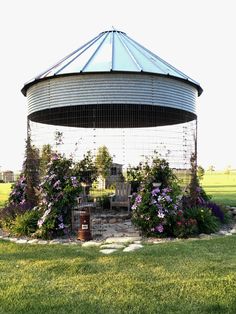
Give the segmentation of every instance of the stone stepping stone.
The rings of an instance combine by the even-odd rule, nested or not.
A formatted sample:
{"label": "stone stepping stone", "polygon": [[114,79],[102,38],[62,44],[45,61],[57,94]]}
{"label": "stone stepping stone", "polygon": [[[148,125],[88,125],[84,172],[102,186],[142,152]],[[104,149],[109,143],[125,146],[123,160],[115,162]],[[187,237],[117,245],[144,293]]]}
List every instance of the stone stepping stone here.
{"label": "stone stepping stone", "polygon": [[211,235],[202,233],[201,235],[200,233],[198,237],[201,239],[210,239],[211,237]]}
{"label": "stone stepping stone", "polygon": [[101,249],[121,249],[125,248],[125,245],[118,243],[114,243],[110,244],[105,244],[101,245]]}
{"label": "stone stepping stone", "polygon": [[128,243],[141,240],[141,237],[110,237],[112,238],[107,238],[105,241],[105,243]]}
{"label": "stone stepping stone", "polygon": [[9,238],[9,241],[11,242],[15,242],[20,239],[17,238]]}
{"label": "stone stepping stone", "polygon": [[131,252],[142,248],[144,246],[141,244],[130,244],[128,247],[124,248],[123,252]]}
{"label": "stone stepping stone", "polygon": [[52,240],[48,242],[50,243],[48,244],[53,245],[59,244],[63,243],[59,240]]}
{"label": "stone stepping stone", "polygon": [[223,230],[219,230],[221,231],[217,232],[218,235],[223,235],[223,236],[228,234],[228,231]]}
{"label": "stone stepping stone", "polygon": [[16,241],[15,242],[15,243],[20,244],[25,244],[29,241],[25,239],[20,239]]}
{"label": "stone stepping stone", "polygon": [[230,231],[232,235],[233,234],[236,234],[236,229],[235,228]]}
{"label": "stone stepping stone", "polygon": [[37,244],[39,240],[37,239],[31,239],[33,240],[29,240],[28,243],[29,244]]}
{"label": "stone stepping stone", "polygon": [[6,241],[10,241],[10,238],[8,237],[3,237],[2,239]]}
{"label": "stone stepping stone", "polygon": [[42,244],[43,245],[48,244],[48,241],[44,240],[40,240],[39,239],[38,244]]}
{"label": "stone stepping stone", "polygon": [[117,249],[104,249],[100,250],[100,252],[107,255],[117,251]]}
{"label": "stone stepping stone", "polygon": [[82,247],[91,247],[95,246],[96,247],[101,245],[101,243],[93,241],[90,241],[82,243]]}

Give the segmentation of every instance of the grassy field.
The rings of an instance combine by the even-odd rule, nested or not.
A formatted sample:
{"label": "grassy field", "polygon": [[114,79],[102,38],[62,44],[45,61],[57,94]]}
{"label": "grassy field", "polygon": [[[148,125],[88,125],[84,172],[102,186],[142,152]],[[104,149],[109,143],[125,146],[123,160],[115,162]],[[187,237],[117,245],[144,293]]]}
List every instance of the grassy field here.
{"label": "grassy field", "polygon": [[204,176],[203,180],[201,182],[205,190],[208,194],[212,196],[212,200],[213,200],[218,203],[221,204],[232,206],[236,206],[236,172],[232,172],[229,174],[225,174],[222,172],[207,172]]}
{"label": "grassy field", "polygon": [[2,207],[7,199],[11,189],[11,185],[13,184],[9,183],[0,183],[0,207]]}
{"label": "grassy field", "polygon": [[132,313],[143,314],[172,313],[211,314],[236,313],[236,235],[208,240],[182,241],[153,245],[149,244],[139,251],[128,253],[119,251],[108,256],[101,254],[97,248],[83,248],[76,246],[55,245],[51,246],[33,245],[22,245],[0,241],[0,313],[15,313],[19,314],[28,313],[34,314],[47,313],[72,313],[87,314]]}

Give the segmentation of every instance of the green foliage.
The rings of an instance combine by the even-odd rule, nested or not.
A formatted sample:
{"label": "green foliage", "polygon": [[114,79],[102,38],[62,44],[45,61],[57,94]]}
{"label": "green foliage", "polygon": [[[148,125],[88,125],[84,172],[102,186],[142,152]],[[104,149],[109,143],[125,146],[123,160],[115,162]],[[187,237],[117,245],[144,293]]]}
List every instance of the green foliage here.
{"label": "green foliage", "polygon": [[20,204],[9,204],[9,203],[4,206],[4,207],[0,209],[0,226],[4,229],[8,231],[10,231],[12,226],[14,223],[14,221],[18,215],[22,215],[23,214],[30,209],[31,209],[30,205],[28,203]]}
{"label": "green foliage", "polygon": [[145,187],[149,189],[153,188],[153,183],[161,183],[161,188],[170,187],[175,183],[177,183],[178,179],[177,178],[170,167],[169,168],[169,164],[165,159],[161,159],[155,152],[155,155],[148,160],[143,164],[144,177],[143,178],[145,181]]}
{"label": "green foliage", "polygon": [[189,186],[189,190],[190,206],[192,207],[197,205],[198,198],[199,194],[199,180],[197,176],[197,165],[196,154],[194,153],[193,152],[190,159],[191,167],[191,177]]}
{"label": "green foliage", "polygon": [[219,230],[220,224],[219,219],[215,217],[212,213],[211,209],[204,207],[197,206],[195,207],[185,209],[184,214],[186,218],[191,218],[196,220],[197,221],[198,233],[204,233],[208,234],[213,233]]}
{"label": "green foliage", "polygon": [[180,193],[180,188],[178,185],[178,180],[172,169],[169,167],[169,163],[164,159],[160,158],[156,152],[152,157],[146,159],[144,162],[140,162],[138,166],[128,168],[127,173],[127,179],[134,187],[135,185],[135,190],[139,190],[138,189],[141,185],[150,191],[152,188],[154,183],[160,183],[162,188],[166,187],[170,187],[174,189],[178,189]]}
{"label": "green foliage", "polygon": [[91,151],[89,151],[83,156],[84,158],[83,159],[75,164],[75,170],[78,175],[80,178],[81,182],[85,183],[86,185],[91,186],[95,181],[97,177],[97,169],[95,165],[94,157],[92,155]]}
{"label": "green foliage", "polygon": [[112,158],[106,146],[102,146],[98,148],[98,151],[95,160],[95,164],[99,175],[100,175],[104,178],[106,178],[109,173],[109,169],[111,168],[112,162]]}
{"label": "green foliage", "polygon": [[42,148],[40,154],[40,161],[39,168],[40,178],[44,178],[42,177],[46,176],[48,165],[51,159],[53,152],[52,148],[50,144],[44,144]]}
{"label": "green foliage", "polygon": [[103,196],[99,196],[96,200],[100,207],[104,209],[109,209],[110,207],[110,197],[107,195],[101,195]]}
{"label": "green foliage", "polygon": [[204,168],[203,167],[199,165],[198,167],[197,165],[197,176],[199,181],[203,180],[203,179],[205,172]]}
{"label": "green foliage", "polygon": [[36,192],[35,192],[38,187],[39,183],[39,161],[40,159],[39,154],[39,150],[33,145],[32,144],[31,139],[30,132],[28,132],[28,136],[26,142],[25,159],[23,165],[23,171],[22,175],[25,177],[26,181],[26,193],[28,200],[32,203],[32,207],[37,205],[38,200],[37,197]]}
{"label": "green foliage", "polygon": [[17,215],[11,227],[11,229],[12,233],[18,236],[20,236],[24,235],[29,236],[33,234],[37,229],[37,223],[39,219],[41,214],[40,213],[37,209],[33,209],[35,210],[27,211],[21,215]]}
{"label": "green foliage", "polygon": [[57,131],[55,133],[55,137],[54,137],[56,149],[63,144],[63,132]]}

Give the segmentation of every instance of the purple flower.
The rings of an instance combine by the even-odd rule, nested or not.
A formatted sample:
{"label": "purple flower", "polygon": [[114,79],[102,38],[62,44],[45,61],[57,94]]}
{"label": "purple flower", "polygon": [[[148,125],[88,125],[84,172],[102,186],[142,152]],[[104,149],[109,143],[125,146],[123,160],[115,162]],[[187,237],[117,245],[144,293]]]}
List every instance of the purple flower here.
{"label": "purple flower", "polygon": [[142,199],[141,195],[137,195],[137,196],[135,200],[135,201],[137,204],[141,203]]}
{"label": "purple flower", "polygon": [[152,196],[156,196],[159,192],[160,194],[160,189],[158,188],[154,188],[156,189],[152,190],[151,194],[152,192]]}
{"label": "purple flower", "polygon": [[66,226],[62,223],[61,223],[58,225],[59,229],[64,229],[65,227]]}
{"label": "purple flower", "polygon": [[54,160],[58,160],[59,158],[57,154],[55,153],[53,154],[51,159],[54,161]]}
{"label": "purple flower", "polygon": [[165,188],[161,191],[164,193],[168,193],[171,192],[171,189],[169,188]]}
{"label": "purple flower", "polygon": [[168,194],[166,197],[165,195],[165,199],[168,203],[172,202],[172,200],[170,196]]}
{"label": "purple flower", "polygon": [[164,230],[164,228],[162,224],[159,224],[159,225],[155,227],[155,231],[160,232],[158,233],[162,233]]}
{"label": "purple flower", "polygon": [[158,204],[156,205],[158,209],[159,210],[163,210],[163,209],[162,205]]}
{"label": "purple flower", "polygon": [[58,220],[62,223],[63,222],[63,218],[61,214],[59,217],[58,215]]}
{"label": "purple flower", "polygon": [[200,187],[196,187],[196,192],[199,193],[201,192],[201,188]]}
{"label": "purple flower", "polygon": [[79,184],[77,179],[74,175],[73,177],[72,175],[71,180],[73,187],[76,187],[74,188],[78,187],[78,183]]}

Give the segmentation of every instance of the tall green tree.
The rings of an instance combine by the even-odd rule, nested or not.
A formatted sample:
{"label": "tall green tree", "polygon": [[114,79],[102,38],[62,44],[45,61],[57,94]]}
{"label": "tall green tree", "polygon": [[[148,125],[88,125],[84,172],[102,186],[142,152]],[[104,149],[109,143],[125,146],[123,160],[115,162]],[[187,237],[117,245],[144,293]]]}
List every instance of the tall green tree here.
{"label": "tall green tree", "polygon": [[92,185],[93,181],[95,181],[97,177],[97,171],[94,159],[94,157],[91,152],[92,151],[88,151],[83,157],[84,157],[81,161],[77,162],[75,166],[75,170],[77,174],[80,178],[81,182],[82,182],[89,186]]}
{"label": "tall green tree", "polygon": [[49,162],[50,162],[53,151],[51,146],[50,144],[46,144],[44,145],[43,145],[40,153],[40,157],[39,172],[40,178],[44,177],[46,175]]}
{"label": "tall green tree", "polygon": [[197,157],[195,153],[192,153],[190,160],[191,166],[191,175],[189,187],[190,194],[191,206],[193,207],[197,205],[197,200],[199,193],[199,189],[200,185],[199,184],[199,180],[197,174]]}
{"label": "tall green tree", "polygon": [[95,164],[99,175],[104,179],[108,176],[109,172],[110,167],[111,169],[112,161],[113,163],[112,157],[109,152],[107,147],[106,146],[102,146],[98,148],[98,151],[95,160]]}
{"label": "tall green tree", "polygon": [[39,184],[39,161],[40,163],[39,151],[32,143],[30,133],[29,133],[26,141],[25,158],[23,165],[23,174],[25,178],[26,182],[26,193],[28,202],[30,202],[32,206],[36,206],[37,205],[38,199],[36,191]]}

